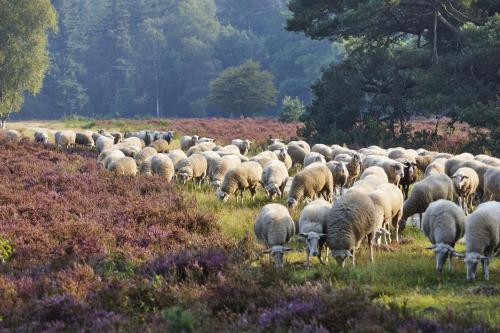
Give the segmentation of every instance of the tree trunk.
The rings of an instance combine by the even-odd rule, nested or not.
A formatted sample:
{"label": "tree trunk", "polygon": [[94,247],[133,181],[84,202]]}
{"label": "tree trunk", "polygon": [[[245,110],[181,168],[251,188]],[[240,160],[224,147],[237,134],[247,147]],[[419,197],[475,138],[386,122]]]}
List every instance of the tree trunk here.
{"label": "tree trunk", "polygon": [[435,9],[434,18],[433,37],[433,60],[434,60],[437,65],[439,61],[438,57],[437,44],[437,34],[438,16],[438,8]]}
{"label": "tree trunk", "polygon": [[4,129],[6,128],[6,124],[7,120],[9,117],[9,115],[4,116],[0,117],[0,129]]}

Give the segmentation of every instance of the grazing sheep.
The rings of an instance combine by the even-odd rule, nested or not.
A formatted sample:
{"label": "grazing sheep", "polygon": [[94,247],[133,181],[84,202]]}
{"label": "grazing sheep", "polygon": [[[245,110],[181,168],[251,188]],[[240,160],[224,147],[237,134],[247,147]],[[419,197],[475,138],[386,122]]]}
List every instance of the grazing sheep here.
{"label": "grazing sheep", "polygon": [[295,225],[286,207],[278,204],[268,204],[262,208],[256,219],[254,226],[254,231],[256,238],[268,248],[264,253],[269,253],[273,260],[275,268],[282,268],[284,265],[284,252],[292,250],[289,248],[284,246],[295,235]]}
{"label": "grazing sheep", "polygon": [[348,192],[337,200],[333,205],[327,216],[326,224],[327,236],[327,243],[330,249],[332,255],[340,266],[344,266],[345,259],[352,256],[352,262],[355,266],[355,252],[365,238],[367,239],[370,252],[370,260],[373,261],[373,242],[376,232],[376,217],[375,208],[372,201],[368,195],[362,193],[352,192]]}
{"label": "grazing sheep", "polygon": [[460,207],[464,210],[466,216],[469,214],[469,207],[472,211],[472,205],[473,197],[475,194],[479,185],[479,178],[476,172],[470,168],[464,167],[458,169],[451,178],[453,179],[454,186],[458,199]]}
{"label": "grazing sheep", "polygon": [[18,131],[14,130],[6,130],[8,131],[2,130],[2,132],[4,132],[8,140],[12,140],[12,141],[21,139],[22,137],[22,136]]}
{"label": "grazing sheep", "polygon": [[132,142],[128,142],[124,141],[123,142],[113,146],[114,149],[121,150],[126,156],[134,158],[141,150],[142,149]]}
{"label": "grazing sheep", "polygon": [[287,145],[283,143],[281,139],[273,139],[269,140],[271,141],[270,145],[267,148],[267,150],[272,151],[278,150],[282,148],[287,147]]}
{"label": "grazing sheep", "polygon": [[331,160],[332,158],[332,148],[326,145],[322,144],[316,144],[311,148],[311,152],[314,152],[319,153],[324,156],[324,157],[327,162]]}
{"label": "grazing sheep", "polygon": [[302,147],[294,143],[289,143],[287,147],[287,151],[291,158],[292,162],[292,166],[294,166],[297,164],[302,164],[307,154],[307,151]]}
{"label": "grazing sheep", "polygon": [[232,154],[237,155],[241,154],[240,149],[239,147],[233,144],[225,146],[219,151],[228,152]]}
{"label": "grazing sheep", "polygon": [[167,141],[167,142],[169,146],[174,137],[174,132],[172,131],[154,131],[153,133],[153,137],[154,141],[163,140]]}
{"label": "grazing sheep", "polygon": [[95,147],[95,143],[93,138],[92,137],[92,132],[88,131],[84,131],[86,132],[76,132],[75,135],[75,143],[84,146],[91,147]]}
{"label": "grazing sheep", "polygon": [[286,146],[276,151],[274,151],[277,156],[278,156],[278,160],[279,160],[284,163],[287,170],[291,170],[290,169],[292,166],[293,162],[290,156],[287,151],[287,147]]}
{"label": "grazing sheep", "polygon": [[456,156],[449,159],[445,162],[445,172],[450,178],[465,162],[465,160],[457,157]]}
{"label": "grazing sheep", "polygon": [[36,131],[34,134],[34,140],[36,143],[40,143],[47,144],[49,140],[48,134],[46,132],[42,131]]}
{"label": "grazing sheep", "polygon": [[407,218],[416,214],[420,214],[420,229],[422,226],[422,215],[430,204],[431,203],[440,199],[453,200],[454,188],[451,178],[444,174],[433,174],[414,184],[413,189],[408,198],[404,203],[403,214],[400,224],[401,231],[405,227]]}
{"label": "grazing sheep", "polygon": [[306,154],[311,152],[311,150],[310,145],[306,142],[302,140],[297,140],[299,141],[290,141],[288,144],[288,146],[292,145],[296,145],[302,148],[306,153]]}
{"label": "grazing sheep", "polygon": [[316,162],[323,163],[323,164],[326,163],[324,156],[319,153],[313,152],[311,152],[306,155],[302,164],[303,164],[304,167],[306,167],[311,164]]}
{"label": "grazing sheep", "polygon": [[387,237],[388,235],[391,242],[389,229],[392,223],[396,230],[396,241],[399,242],[398,229],[398,224],[403,212],[403,196],[398,187],[392,184],[384,184],[379,186],[373,191],[368,194],[374,205],[375,209],[376,218],[375,222],[376,226],[375,233],[376,231],[375,240],[380,244],[380,236],[384,235],[385,244],[388,244]]}
{"label": "grazing sheep", "polygon": [[407,199],[410,186],[416,182],[416,168],[415,170],[416,163],[414,163],[408,160],[399,160],[399,161],[403,167],[403,175],[400,179],[399,184],[400,185],[405,199]]}
{"label": "grazing sheep", "polygon": [[500,159],[486,155],[482,154],[483,155],[479,155],[475,156],[475,160],[476,160],[485,164],[496,167],[500,167]]}
{"label": "grazing sheep", "polygon": [[389,181],[386,173],[383,168],[382,168],[378,166],[373,166],[364,170],[359,180],[363,180],[369,177],[374,177],[379,178],[382,183],[388,183]]}
{"label": "grazing sheep", "polygon": [[187,156],[184,151],[177,149],[168,153],[168,157],[170,158],[174,165],[176,172],[180,167],[179,161],[180,162],[188,157]]}
{"label": "grazing sheep", "polygon": [[247,140],[239,139],[235,139],[231,141],[231,144],[237,146],[239,149],[239,153],[243,154],[241,155],[245,155],[249,152],[251,143],[252,143],[251,141],[246,139]]}
{"label": "grazing sheep", "polygon": [[218,157],[218,159],[211,159],[208,163],[208,173],[210,184],[215,191],[219,190],[221,186],[225,176],[229,170],[241,164],[238,158],[238,164],[234,161],[224,158]]}
{"label": "grazing sheep", "polygon": [[[317,199],[306,206],[301,213],[298,224],[299,226],[299,234],[304,240],[306,244],[306,266],[309,267],[309,263],[310,255],[317,256],[321,264],[323,264],[321,253],[323,247],[326,242],[326,219],[332,206],[331,204],[323,199]],[[328,249],[327,251],[327,257],[328,255]]]}
{"label": "grazing sheep", "polygon": [[159,153],[152,156],[150,161],[151,165],[151,175],[157,175],[162,178],[165,178],[169,183],[173,177],[175,172],[174,165],[172,161],[167,154]]}
{"label": "grazing sheep", "polygon": [[158,153],[168,153],[169,151],[169,144],[167,140],[163,139],[158,139],[151,143],[150,147],[155,149]]}
{"label": "grazing sheep", "polygon": [[455,252],[454,247],[457,241],[464,236],[465,230],[465,222],[466,218],[462,210],[453,202],[446,200],[439,200],[430,204],[423,217],[423,230],[425,235],[433,245],[427,248],[435,252],[436,266],[436,271],[440,273],[448,257],[449,257],[449,270],[452,270],[452,257]]}
{"label": "grazing sheep", "polygon": [[475,278],[477,264],[481,261],[483,268],[483,273],[485,281],[489,279],[489,262],[491,257],[498,255],[500,248],[500,202],[488,202],[479,205],[475,212],[468,216],[465,227],[465,231],[466,251],[465,255],[458,255],[463,258],[467,269],[467,280],[472,282]]}
{"label": "grazing sheep", "polygon": [[67,148],[75,145],[76,135],[77,134],[73,131],[59,131],[55,133],[55,139],[56,145],[60,146],[61,147]]}
{"label": "grazing sheep", "polygon": [[194,154],[200,154],[205,151],[199,146],[198,145],[190,147],[187,151],[186,154],[188,157]]}
{"label": "grazing sheep", "polygon": [[352,156],[351,162],[350,160],[346,165],[346,167],[349,173],[349,177],[346,185],[347,187],[351,187],[354,182],[358,177],[360,175],[361,169],[361,162],[360,155],[356,153]]}
{"label": "grazing sheep", "polygon": [[377,163],[376,166],[378,166],[382,168],[386,172],[389,182],[398,186],[400,181],[404,176],[404,168],[402,164],[400,162],[392,160],[385,160]]}
{"label": "grazing sheep", "polygon": [[126,146],[134,146],[138,148],[139,150],[145,147],[146,146],[145,141],[137,137],[131,137],[125,139],[119,144],[116,146],[121,146],[119,145]]}
{"label": "grazing sheep", "polygon": [[181,137],[180,141],[181,149],[182,151],[187,152],[190,147],[194,146],[198,143],[199,137],[196,135],[192,136],[185,136]]}
{"label": "grazing sheep", "polygon": [[417,162],[415,160],[418,155],[418,153],[409,149],[408,150],[400,147],[397,148],[389,150],[387,157],[394,160],[402,159],[413,162]]}
{"label": "grazing sheep", "polygon": [[338,145],[332,145],[331,148],[332,149],[331,158],[332,159],[334,160],[337,155],[342,154],[347,154],[351,156],[353,156],[359,154],[355,151]]}
{"label": "grazing sheep", "polygon": [[233,155],[226,155],[228,156],[223,156],[222,159],[226,159],[230,161],[234,166],[240,165],[242,162],[239,156]]}
{"label": "grazing sheep", "polygon": [[485,201],[492,201],[490,200],[500,201],[500,167],[491,167],[484,173],[484,194],[483,196]]}
{"label": "grazing sheep", "polygon": [[348,154],[343,153],[341,154],[337,154],[335,157],[334,161],[348,163],[352,160],[352,156]]}
{"label": "grazing sheep", "polygon": [[112,148],[114,144],[114,141],[102,135],[101,135],[97,138],[96,143],[96,147],[98,154],[102,153],[103,151],[108,150]]}
{"label": "grazing sheep", "polygon": [[326,165],[322,164],[319,164],[314,166],[310,166],[300,172],[293,178],[288,200],[287,203],[289,208],[293,208],[301,201],[307,199],[314,200],[319,195],[323,196],[323,198],[331,202],[334,194],[333,179],[332,174]]}
{"label": "grazing sheep", "polygon": [[138,173],[142,176],[153,176],[153,175],[151,167],[152,158],[156,155],[152,155],[154,156],[151,156],[142,161],[142,162],[139,166],[139,168]]}
{"label": "grazing sheep", "polygon": [[447,160],[446,158],[440,158],[433,160],[427,167],[425,171],[425,177],[426,177],[432,174],[440,174],[438,173],[444,174],[445,172],[445,164]]}
{"label": "grazing sheep", "polygon": [[225,152],[227,151],[220,150],[215,152],[221,157],[230,156],[237,156],[240,160],[241,163],[250,161],[251,160],[247,157],[238,153],[239,154],[234,154],[230,152]]}
{"label": "grazing sheep", "polygon": [[135,176],[137,173],[137,165],[134,159],[126,156],[121,158],[117,160],[112,161],[108,166],[108,171],[109,171],[118,176]]}
{"label": "grazing sheep", "polygon": [[207,161],[203,155],[199,154],[193,154],[187,158],[180,169],[176,171],[176,176],[184,185],[189,180],[193,179],[194,183],[198,182],[198,186],[200,187],[207,174]]}
{"label": "grazing sheep", "polygon": [[225,177],[220,190],[216,194],[217,198],[222,201],[227,201],[230,195],[234,194],[236,198],[236,202],[238,203],[238,194],[240,197],[242,206],[243,204],[243,195],[245,190],[248,189],[251,193],[252,201],[255,195],[257,186],[261,183],[262,167],[257,162],[249,161],[251,162],[246,162],[228,171]]}
{"label": "grazing sheep", "polygon": [[348,189],[348,192],[355,192],[367,194],[373,191],[379,186],[386,183],[385,179],[371,175],[366,177],[365,178],[354,183],[354,185]]}
{"label": "grazing sheep", "polygon": [[421,171],[421,172],[425,172],[428,166],[432,163],[433,159],[433,155],[424,155],[422,156],[417,156],[415,160],[417,169]]}
{"label": "grazing sheep", "polygon": [[340,187],[340,192],[341,196],[343,194],[343,190],[347,183],[348,177],[349,179],[349,173],[347,169],[346,164],[343,162],[331,161],[327,163],[326,164],[326,165],[332,174],[334,186],[334,191],[336,187]]}
{"label": "grazing sheep", "polygon": [[268,162],[263,169],[262,176],[262,184],[271,201],[275,195],[280,196],[278,197],[283,198],[284,190],[288,180],[289,175],[287,170],[283,162],[277,160],[273,160]]}
{"label": "grazing sheep", "polygon": [[113,162],[124,157],[125,157],[125,155],[122,151],[118,150],[106,150],[101,153],[98,158],[98,165],[101,164],[105,169],[109,169],[109,165]]}
{"label": "grazing sheep", "polygon": [[135,159],[138,166],[140,166],[144,160],[158,153],[154,148],[150,147],[145,147],[135,155]]}

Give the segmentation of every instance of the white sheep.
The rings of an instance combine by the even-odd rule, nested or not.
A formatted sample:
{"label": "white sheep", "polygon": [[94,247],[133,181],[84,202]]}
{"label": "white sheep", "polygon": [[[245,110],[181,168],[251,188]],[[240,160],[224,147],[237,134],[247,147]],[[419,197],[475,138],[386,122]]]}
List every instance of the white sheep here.
{"label": "white sheep", "polygon": [[180,142],[181,147],[182,151],[187,152],[190,147],[194,146],[198,143],[199,139],[200,138],[196,135],[192,136],[185,136],[181,137]]}
{"label": "white sheep", "polygon": [[150,162],[151,174],[158,176],[165,179],[170,183],[175,173],[174,165],[172,161],[167,154],[159,153],[152,156]]}
{"label": "white sheep", "polygon": [[146,147],[144,148],[136,154],[134,158],[138,166],[140,166],[144,160],[158,153],[154,148],[150,147]]}
{"label": "white sheep", "polygon": [[256,238],[268,248],[264,253],[269,253],[273,260],[275,268],[282,268],[284,265],[284,252],[292,250],[285,246],[294,235],[295,233],[295,225],[286,207],[279,204],[268,204],[262,208],[256,219],[254,226],[254,231]]}
{"label": "white sheep", "polygon": [[457,194],[460,207],[464,210],[465,214],[468,215],[470,208],[472,211],[472,206],[473,198],[476,192],[479,185],[479,178],[476,172],[470,168],[464,167],[458,169],[453,175],[452,177],[456,193]]}
{"label": "white sheep", "polygon": [[273,152],[277,155],[278,159],[279,160],[285,164],[285,166],[289,171],[292,166],[293,162],[290,156],[287,151],[288,148],[285,146],[278,150],[274,151]]}
{"label": "white sheep", "polygon": [[103,151],[108,150],[112,148],[114,144],[114,140],[102,135],[99,135],[96,140],[96,147],[98,154],[102,153]]}
{"label": "white sheep", "polygon": [[231,141],[231,144],[237,146],[239,149],[239,153],[243,154],[241,155],[246,155],[250,149],[250,148],[252,141],[251,141],[247,139],[243,140],[244,139],[235,139]]}
{"label": "white sheep", "polygon": [[298,173],[293,179],[292,182],[287,203],[289,208],[294,208],[300,201],[307,200],[313,200],[320,195],[327,200],[331,202],[333,199],[334,191],[332,174],[325,164],[320,164],[312,166],[312,165]]}
{"label": "white sheep", "polygon": [[108,171],[109,171],[118,176],[135,176],[137,173],[137,165],[134,159],[130,157],[125,156],[117,160],[112,161],[108,166]]}
{"label": "white sheep", "polygon": [[168,153],[169,151],[169,144],[167,140],[163,139],[158,139],[156,140],[150,144],[150,147],[155,149],[158,153]]}
{"label": "white sheep", "polygon": [[315,152],[319,153],[324,156],[324,157],[327,162],[331,160],[332,158],[332,148],[326,145],[322,144],[316,144],[311,148],[311,152]]}
{"label": "white sheep", "polygon": [[325,164],[326,162],[325,157],[319,153],[315,152],[307,153],[302,164],[305,167],[313,163],[318,162]]}
{"label": "white sheep", "polygon": [[91,147],[95,147],[95,143],[93,138],[92,136],[92,132],[88,131],[85,131],[81,132],[76,132],[75,135],[75,143],[84,146]]}
{"label": "white sheep", "polygon": [[243,205],[243,195],[245,190],[250,190],[252,201],[256,193],[257,186],[261,183],[262,167],[257,162],[252,161],[246,162],[228,171],[225,176],[220,189],[216,194],[218,199],[225,202],[231,194],[234,194],[236,198],[236,202],[238,203],[238,194],[241,200],[241,204]]}
{"label": "white sheep", "polygon": [[[306,206],[301,213],[298,224],[299,226],[299,234],[304,240],[306,244],[306,266],[309,267],[309,263],[310,255],[317,256],[321,264],[323,264],[322,257],[322,249],[326,241],[326,219],[331,208],[332,204],[322,199],[317,199]],[[328,249],[326,254],[328,257]]]}
{"label": "white sheep", "polygon": [[349,172],[348,171],[345,162],[329,161],[326,165],[329,169],[332,174],[334,186],[335,190],[338,186],[340,189],[340,194],[342,195],[344,191],[344,187],[346,186],[349,176]]}
{"label": "white sheep", "polygon": [[208,175],[210,184],[215,191],[219,190],[221,186],[225,176],[229,170],[241,164],[238,158],[237,163],[236,161],[225,158],[218,157],[218,159],[212,159],[208,161]]}
{"label": "white sheep", "polygon": [[382,168],[386,172],[388,179],[389,183],[396,184],[394,185],[398,186],[400,181],[404,176],[404,168],[403,164],[398,161],[392,160],[385,160],[377,163],[376,162],[376,166],[378,166]]}
{"label": "white sheep", "polygon": [[339,265],[344,266],[345,259],[352,256],[352,262],[355,266],[355,258],[356,250],[360,245],[363,239],[367,239],[370,252],[370,260],[373,261],[373,243],[376,232],[375,215],[375,208],[371,200],[368,195],[362,193],[352,192],[348,192],[337,200],[334,204],[327,217],[326,223],[327,237],[327,241],[331,254],[335,259]]}
{"label": "white sheep", "polygon": [[189,180],[193,179],[194,183],[198,183],[199,188],[200,187],[207,174],[207,161],[203,155],[199,154],[193,154],[181,163],[182,166],[176,171],[176,176],[178,180],[184,184]]}
{"label": "white sheep", "polygon": [[114,150],[110,149],[111,150],[106,150],[99,154],[98,159],[98,165],[102,165],[105,169],[108,169],[110,164],[115,161],[125,156],[122,151],[118,150]]}
{"label": "white sheep", "polygon": [[275,195],[283,199],[284,190],[287,183],[289,177],[288,172],[284,163],[278,160],[273,160],[268,162],[263,169],[262,176],[262,184],[271,201]]}
{"label": "white sheep", "polygon": [[175,171],[177,171],[180,167],[180,166],[179,162],[187,158],[187,156],[184,151],[177,149],[172,151],[171,150],[168,154],[169,159],[170,158],[174,165]]}
{"label": "white sheep", "polygon": [[68,131],[59,131],[55,133],[55,139],[56,145],[60,146],[61,147],[67,148],[75,145],[76,135],[75,131],[71,131],[67,130]]}
{"label": "white sheep", "polygon": [[474,280],[478,263],[481,262],[483,267],[484,280],[489,280],[489,262],[491,257],[498,255],[500,248],[500,202],[488,202],[479,205],[477,209],[467,218],[465,229],[466,250],[465,255],[458,255],[464,258],[467,270],[467,280],[470,281]]}
{"label": "white sheep", "polygon": [[34,134],[34,140],[36,143],[40,143],[47,144],[49,140],[48,134],[46,132],[42,131],[36,131]]}
{"label": "white sheep", "polygon": [[435,251],[436,267],[436,271],[440,273],[448,257],[449,257],[449,270],[452,270],[452,257],[455,252],[454,246],[458,240],[464,236],[465,230],[465,222],[466,218],[464,212],[454,203],[450,201],[441,199],[430,204],[423,217],[423,230],[425,235],[433,245],[426,248]]}
{"label": "white sheep", "polygon": [[447,160],[446,158],[437,158],[439,159],[435,159],[426,167],[424,176],[426,177],[432,174],[436,174],[441,173],[441,174],[445,173],[445,164]]}
{"label": "white sheep", "polygon": [[380,236],[384,236],[385,244],[388,244],[387,237],[389,235],[389,242],[391,242],[389,230],[391,225],[396,229],[396,242],[399,242],[399,232],[398,223],[403,213],[403,204],[404,200],[401,192],[397,186],[388,183],[380,185],[373,191],[368,194],[373,203],[375,208],[376,218],[375,225],[376,223],[376,234],[375,239],[379,244]]}
{"label": "white sheep", "polygon": [[500,201],[500,167],[491,167],[484,173],[484,194],[483,196],[485,201],[493,200]]}
{"label": "white sheep", "polygon": [[360,178],[360,180],[367,179],[365,178],[373,176],[379,178],[381,182],[386,183],[390,182],[389,181],[387,175],[383,168],[382,168],[378,166],[373,166],[364,170]]}

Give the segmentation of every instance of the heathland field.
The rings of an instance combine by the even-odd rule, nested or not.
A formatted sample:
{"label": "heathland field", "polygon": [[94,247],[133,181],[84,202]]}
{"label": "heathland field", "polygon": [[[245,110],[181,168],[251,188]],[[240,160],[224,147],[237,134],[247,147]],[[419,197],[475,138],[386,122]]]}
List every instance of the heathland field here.
{"label": "heathland field", "polygon": [[[0,255],[0,328],[9,331],[104,331],[235,332],[487,332],[500,330],[500,260],[492,259],[490,266],[490,281],[484,281],[480,273],[474,282],[466,282],[464,262],[456,259],[453,270],[436,274],[434,254],[425,248],[431,244],[417,227],[406,227],[400,243],[376,247],[374,263],[369,261],[367,247],[362,245],[355,268],[348,262],[343,269],[333,260],[322,266],[314,257],[309,268],[305,267],[304,241],[296,235],[288,245],[294,250],[285,254],[286,261],[284,269],[275,269],[269,257],[261,253],[265,248],[254,239],[253,224],[261,208],[270,201],[261,188],[253,202],[247,197],[242,207],[232,197],[226,202],[218,201],[213,190],[206,183],[199,189],[191,183],[184,185],[174,184],[157,177],[118,177],[96,166],[97,152],[92,148],[78,147],[65,149],[54,146],[52,133],[48,144],[34,144],[32,138],[35,130],[85,129],[92,130],[175,130],[171,149],[179,148],[179,136],[195,134],[214,137],[219,145],[225,145],[235,138],[247,138],[255,141],[249,155],[254,155],[264,149],[269,138],[294,139],[301,124],[285,124],[263,118],[231,120],[102,121],[76,119],[53,122],[31,122],[13,123],[8,126],[19,131],[28,139],[10,142],[4,137],[0,138]],[[302,206],[292,211],[292,218],[297,222]],[[465,251],[462,241],[455,247],[458,252]]]}

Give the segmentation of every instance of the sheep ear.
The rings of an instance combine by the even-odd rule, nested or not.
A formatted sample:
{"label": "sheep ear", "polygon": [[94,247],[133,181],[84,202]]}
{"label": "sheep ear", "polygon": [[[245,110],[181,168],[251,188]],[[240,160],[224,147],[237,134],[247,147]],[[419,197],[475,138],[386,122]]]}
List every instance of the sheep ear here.
{"label": "sheep ear", "polygon": [[283,250],[286,251],[292,251],[292,248],[287,247],[283,247]]}
{"label": "sheep ear", "polygon": [[462,175],[462,178],[464,179],[468,179],[470,178],[466,175]]}
{"label": "sheep ear", "polygon": [[262,252],[265,254],[271,253],[271,249],[266,249],[266,250]]}
{"label": "sheep ear", "polygon": [[351,257],[353,257],[352,253],[348,250],[346,252],[346,256]]}
{"label": "sheep ear", "polygon": [[453,179],[457,177],[458,176],[454,175],[449,178],[452,178]]}
{"label": "sheep ear", "polygon": [[436,245],[432,245],[427,247],[426,248],[426,249],[431,250],[435,249],[436,247]]}
{"label": "sheep ear", "polygon": [[451,253],[453,254],[453,255],[459,258],[465,258],[465,254],[459,253],[455,251]]}

